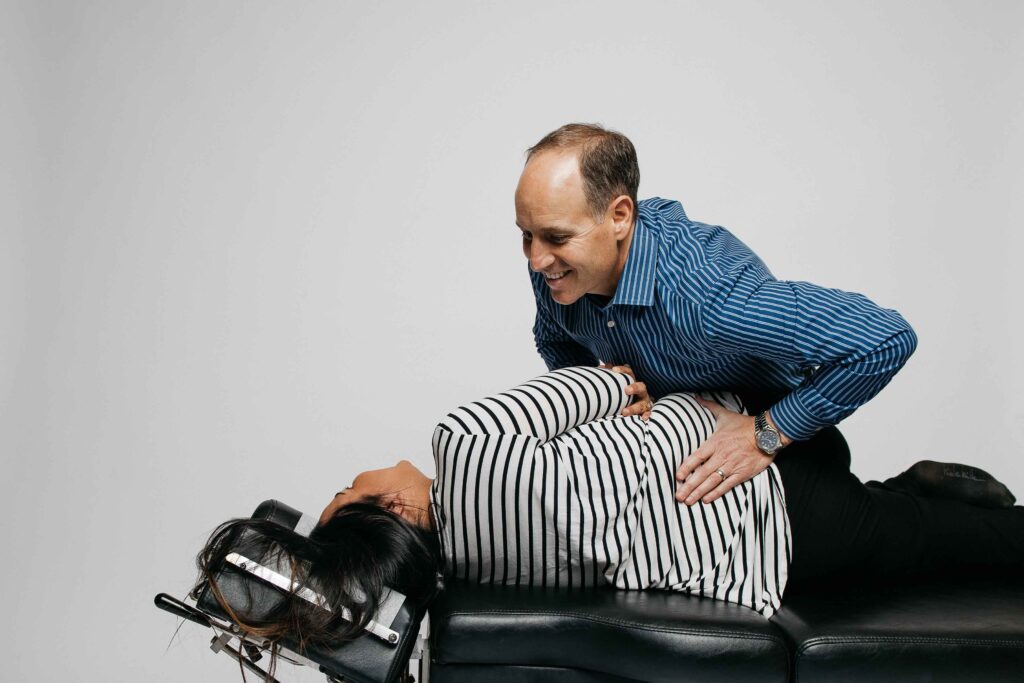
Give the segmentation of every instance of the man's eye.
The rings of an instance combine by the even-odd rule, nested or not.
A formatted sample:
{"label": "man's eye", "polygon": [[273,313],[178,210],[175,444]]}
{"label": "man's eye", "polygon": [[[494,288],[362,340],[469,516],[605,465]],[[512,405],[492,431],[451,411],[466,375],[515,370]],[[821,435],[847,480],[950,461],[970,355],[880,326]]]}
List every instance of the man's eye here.
{"label": "man's eye", "polygon": [[563,244],[567,241],[568,237],[557,235],[559,236],[551,236],[548,240],[553,244],[557,244],[555,245]]}

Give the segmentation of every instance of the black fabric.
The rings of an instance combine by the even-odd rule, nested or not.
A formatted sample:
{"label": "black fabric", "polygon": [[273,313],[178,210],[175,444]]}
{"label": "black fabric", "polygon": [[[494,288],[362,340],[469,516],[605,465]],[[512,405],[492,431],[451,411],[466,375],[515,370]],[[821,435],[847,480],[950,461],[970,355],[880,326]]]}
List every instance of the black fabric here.
{"label": "black fabric", "polygon": [[1016,498],[1005,485],[987,472],[976,467],[955,463],[948,463],[925,460],[916,463],[905,471],[894,477],[890,477],[883,482],[869,481],[866,485],[890,490],[907,492],[933,498],[947,498],[983,507],[1004,508],[1014,505]]}
{"label": "black fabric", "polygon": [[850,471],[850,453],[844,438],[835,427],[825,428],[809,441],[793,443],[775,458],[783,482],[793,537],[793,553],[790,571],[790,583],[830,575],[855,573],[857,577],[936,573],[950,574],[982,567],[1024,568],[1024,506],[993,510],[947,499],[929,498],[906,492],[865,486]]}

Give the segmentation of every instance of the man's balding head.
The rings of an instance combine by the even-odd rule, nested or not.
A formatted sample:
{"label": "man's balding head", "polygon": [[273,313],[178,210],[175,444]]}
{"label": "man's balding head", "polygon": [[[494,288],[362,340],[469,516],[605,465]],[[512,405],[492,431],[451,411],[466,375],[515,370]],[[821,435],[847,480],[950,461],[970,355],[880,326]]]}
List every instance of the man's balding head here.
{"label": "man's balding head", "polygon": [[624,135],[595,124],[569,123],[548,134],[527,150],[527,167],[536,156],[548,151],[555,151],[575,156],[583,190],[589,210],[595,220],[601,220],[613,200],[622,195],[629,197],[635,210],[640,176],[636,152],[632,142]]}

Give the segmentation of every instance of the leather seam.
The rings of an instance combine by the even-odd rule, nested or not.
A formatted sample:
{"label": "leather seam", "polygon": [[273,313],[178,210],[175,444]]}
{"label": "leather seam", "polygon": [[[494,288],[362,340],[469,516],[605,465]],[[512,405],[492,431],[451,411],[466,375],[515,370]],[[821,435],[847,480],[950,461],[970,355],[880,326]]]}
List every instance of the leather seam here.
{"label": "leather seam", "polygon": [[[593,615],[567,612],[543,612],[544,616],[570,617],[592,622],[629,627],[637,630],[646,631],[670,632],[688,635],[710,636],[720,638],[756,640],[768,641],[785,645],[781,638],[768,634],[740,633],[724,631],[713,631],[698,629],[685,629],[647,625],[614,619],[593,617]],[[537,612],[497,611],[469,611],[465,612],[449,612],[446,618],[450,622],[453,616],[477,616],[481,615],[502,616],[525,615],[537,616]]]}
{"label": "leather seam", "polygon": [[919,636],[915,637],[891,636],[863,636],[861,637],[821,637],[803,643],[797,651],[797,656],[802,656],[810,649],[821,645],[887,643],[928,644],[983,645],[987,646],[991,645],[1014,648],[1024,648],[1024,641],[943,637],[935,637]]}

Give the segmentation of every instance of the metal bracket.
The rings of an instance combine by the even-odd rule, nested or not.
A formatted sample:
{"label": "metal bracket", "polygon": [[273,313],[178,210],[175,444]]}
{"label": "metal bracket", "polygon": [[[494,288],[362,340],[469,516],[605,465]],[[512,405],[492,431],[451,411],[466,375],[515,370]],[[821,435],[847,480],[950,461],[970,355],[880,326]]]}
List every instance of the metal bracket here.
{"label": "metal bracket", "polygon": [[[267,683],[281,683],[274,677],[260,667],[245,653],[241,649],[237,649],[230,644],[235,637],[226,632],[222,632],[212,638],[210,647],[213,652],[224,652],[235,659],[248,669],[261,677],[261,679]],[[240,639],[239,648],[244,647],[244,642]]]}

